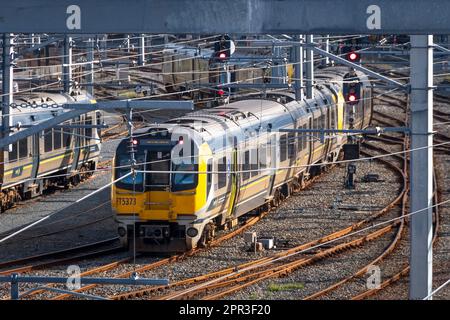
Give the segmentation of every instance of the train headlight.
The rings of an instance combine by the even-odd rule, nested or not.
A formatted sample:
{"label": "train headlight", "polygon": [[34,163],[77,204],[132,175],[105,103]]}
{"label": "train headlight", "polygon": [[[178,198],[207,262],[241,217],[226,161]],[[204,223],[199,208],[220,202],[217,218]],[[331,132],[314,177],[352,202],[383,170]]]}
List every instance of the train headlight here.
{"label": "train headlight", "polygon": [[122,237],[126,236],[127,232],[125,228],[123,227],[119,227],[118,229],[118,233],[120,237]]}
{"label": "train headlight", "polygon": [[196,237],[198,234],[198,230],[196,228],[190,227],[192,228],[188,228],[187,231],[187,235],[192,238]]}

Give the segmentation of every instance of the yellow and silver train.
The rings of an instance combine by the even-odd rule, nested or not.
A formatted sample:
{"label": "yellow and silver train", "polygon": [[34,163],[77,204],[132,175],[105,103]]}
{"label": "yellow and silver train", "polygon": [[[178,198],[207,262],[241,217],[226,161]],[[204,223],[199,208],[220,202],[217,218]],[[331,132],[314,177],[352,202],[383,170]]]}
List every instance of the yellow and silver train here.
{"label": "yellow and silver train", "polygon": [[[87,171],[96,169],[100,153],[100,132],[96,129],[86,128],[82,125],[93,125],[100,124],[100,113],[93,111],[66,122],[61,125],[73,125],[75,128],[53,128],[44,130],[37,134],[18,141],[10,146],[0,153],[0,207],[2,211],[12,207],[16,202],[41,195],[49,186],[57,185],[66,187],[70,184],[75,185],[86,176],[91,174]],[[50,119],[67,111],[60,106],[65,103],[88,103],[92,98],[83,91],[74,92],[70,95],[62,93],[36,92],[26,95],[15,97],[14,103],[15,107],[11,108],[11,123],[14,131],[31,126]]]}
{"label": "yellow and silver train", "polygon": [[[115,155],[113,180],[123,178],[112,186],[112,206],[118,226],[118,233],[125,247],[135,240],[136,250],[150,252],[174,252],[185,251],[205,244],[213,238],[216,228],[235,225],[238,217],[268,205],[276,205],[318,170],[322,162],[336,160],[347,137],[337,134],[323,141],[318,134],[280,133],[279,129],[327,129],[366,128],[370,123],[372,111],[372,86],[365,75],[358,73],[348,75],[348,67],[331,67],[316,73],[315,98],[296,101],[292,93],[268,93],[264,98],[256,97],[234,102],[220,107],[197,111],[167,122],[138,130],[132,141],[123,140],[118,147]],[[350,106],[347,102],[348,90],[347,85],[357,82],[357,100]],[[130,146],[135,150],[135,165],[131,166]]]}

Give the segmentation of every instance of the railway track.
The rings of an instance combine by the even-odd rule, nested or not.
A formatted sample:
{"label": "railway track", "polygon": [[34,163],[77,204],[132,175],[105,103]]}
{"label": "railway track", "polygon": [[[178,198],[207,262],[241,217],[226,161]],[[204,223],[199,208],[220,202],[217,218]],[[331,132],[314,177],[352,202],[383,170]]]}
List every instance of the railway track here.
{"label": "railway track", "polygon": [[[110,296],[111,299],[130,299],[145,296],[151,296],[157,299],[185,299],[194,298],[217,299],[247,287],[255,283],[269,278],[283,276],[297,269],[314,263],[325,258],[364,244],[380,237],[391,231],[399,223],[394,223],[371,234],[336,245],[317,252],[307,258],[302,252],[345,236],[371,223],[379,217],[384,215],[402,200],[407,188],[403,188],[397,198],[383,209],[375,213],[369,218],[321,238],[301,245],[291,249],[282,251],[272,256],[253,261],[207,274],[182,280],[163,287],[152,287],[128,292],[118,295]],[[402,172],[398,169],[397,173],[402,176]]]}
{"label": "railway track", "polygon": [[[387,279],[381,283],[379,287],[367,290],[352,297],[351,300],[362,300],[370,297],[375,295],[381,291],[392,285],[409,274],[410,269],[409,262],[407,262],[405,267],[403,268],[397,273],[391,276]],[[438,233],[440,224],[439,223],[440,219],[439,218],[439,208],[437,205],[434,209],[434,225],[433,238],[432,242],[434,246],[438,238]],[[435,190],[434,195],[434,202],[435,204],[439,203],[440,194],[439,187],[437,181],[436,174],[434,177]]]}
{"label": "railway track", "polygon": [[[132,274],[150,270],[166,265],[173,262],[180,261],[201,251],[210,248],[220,245],[223,242],[241,233],[255,224],[263,218],[270,211],[264,211],[257,216],[251,217],[241,226],[237,229],[226,234],[208,244],[207,248],[199,248],[186,253],[159,260],[120,274],[114,276],[118,278],[123,277],[123,278],[130,277]],[[81,274],[81,276],[86,276],[101,272],[114,271],[114,269],[121,265],[131,261],[133,257],[129,257],[124,259],[118,260],[86,271]],[[10,274],[13,272],[27,272],[33,270],[45,268],[47,266],[54,266],[68,262],[70,259],[60,259],[45,263],[39,263],[32,265],[28,265],[22,268],[18,268],[7,270],[6,269],[5,274]],[[99,256],[94,253],[93,254],[74,256],[70,261],[72,262],[86,258]],[[83,287],[76,292],[82,292],[96,288],[96,285],[91,285]],[[305,184],[305,188],[307,188],[319,177],[314,177]],[[69,295],[60,295],[52,298],[56,300],[64,299],[69,297]],[[42,290],[31,293],[29,297],[44,293],[44,291]],[[39,260],[40,256],[33,257],[33,259]],[[106,254],[110,252],[105,252]]]}
{"label": "railway track", "polygon": [[[14,273],[22,273],[49,267],[77,260],[85,259],[116,252],[124,249],[118,245],[119,241],[118,237],[108,239],[99,241],[85,245],[78,246],[66,249],[49,252],[28,257],[4,262],[0,263],[0,269],[1,269],[13,266],[20,266],[0,271],[0,275],[5,276]],[[106,246],[108,248],[98,249]],[[84,253],[89,250],[91,252]]]}
{"label": "railway track", "polygon": [[[405,219],[400,219],[399,226],[394,237],[390,243],[381,254],[380,254],[352,275],[341,280],[319,291],[304,298],[304,300],[311,300],[321,298],[351,282],[363,276],[369,271],[370,267],[378,264],[392,254],[398,246],[404,232],[405,227]],[[396,170],[402,174],[403,185],[407,186],[407,160],[406,153],[402,155],[394,155],[403,163],[402,168],[396,166]],[[407,212],[408,196],[408,192],[409,188],[405,186],[405,191],[402,196],[401,203],[401,212],[400,216],[404,216]],[[386,154],[390,153],[388,150],[374,146],[368,143],[364,143],[365,146],[371,149],[378,150]],[[397,144],[401,144],[403,147],[403,151],[405,151],[407,144],[406,136],[402,141],[390,141],[390,143]],[[366,156],[372,156],[368,153],[364,152]],[[392,164],[386,161],[388,165],[392,166]],[[382,138],[381,141],[386,142]],[[382,161],[386,160],[380,159]]]}
{"label": "railway track", "polygon": [[[406,219],[402,219],[401,224],[396,235],[387,248],[378,256],[356,272],[350,276],[343,279],[313,294],[306,297],[305,300],[309,300],[323,298],[340,288],[351,283],[355,283],[364,275],[369,271],[370,267],[377,265],[383,261],[388,259],[400,245],[401,240],[406,228]],[[365,299],[376,294],[399,280],[409,274],[409,268],[408,263],[401,270],[382,282],[378,288],[368,289],[351,297],[352,300],[356,300]],[[373,140],[377,140],[389,144],[402,144],[403,146],[407,146],[407,137],[404,137],[403,140],[397,137],[385,137],[374,137]],[[439,227],[439,213],[436,207],[434,214],[434,230],[433,245],[436,241]],[[406,154],[400,155],[394,155],[398,158],[402,158],[403,163],[404,183],[407,183],[406,177],[408,164]],[[402,202],[402,216],[407,213],[408,198],[407,193],[405,193]],[[439,202],[438,195],[439,195],[436,176],[435,175],[434,181],[435,185],[434,200],[435,204]],[[402,121],[392,116],[380,112],[376,112],[377,114],[386,118],[400,122]],[[364,144],[372,149],[376,149],[368,143]],[[382,149],[383,152],[388,153],[388,150]]]}

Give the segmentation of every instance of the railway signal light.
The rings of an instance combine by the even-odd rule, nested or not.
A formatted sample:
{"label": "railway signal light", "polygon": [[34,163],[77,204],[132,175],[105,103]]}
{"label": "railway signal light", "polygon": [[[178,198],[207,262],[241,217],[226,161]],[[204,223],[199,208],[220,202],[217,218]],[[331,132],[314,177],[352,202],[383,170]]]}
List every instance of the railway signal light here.
{"label": "railway signal light", "polygon": [[350,105],[354,105],[358,104],[360,99],[361,99],[362,84],[360,80],[354,70],[344,76],[343,93],[346,103]]}
{"label": "railway signal light", "polygon": [[356,63],[360,62],[361,58],[360,59],[360,54],[356,52],[353,51],[353,52],[348,53],[347,56],[347,60],[349,60],[351,62]]}
{"label": "railway signal light", "polygon": [[350,87],[347,95],[346,98],[347,103],[351,105],[354,105],[358,103],[360,98],[358,91],[355,84],[355,86]]}
{"label": "railway signal light", "polygon": [[214,46],[214,57],[221,62],[227,61],[235,51],[235,47],[234,43],[228,35],[222,35],[217,41]]}
{"label": "railway signal light", "polygon": [[348,99],[347,99],[349,103],[356,103],[358,99],[357,94],[356,96],[356,92],[350,92],[348,96]]}

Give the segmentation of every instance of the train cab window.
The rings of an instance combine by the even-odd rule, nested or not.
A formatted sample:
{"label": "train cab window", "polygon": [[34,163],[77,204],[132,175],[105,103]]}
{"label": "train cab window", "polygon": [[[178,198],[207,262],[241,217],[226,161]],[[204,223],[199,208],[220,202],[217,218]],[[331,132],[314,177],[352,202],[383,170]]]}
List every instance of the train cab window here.
{"label": "train cab window", "polygon": [[257,176],[259,174],[258,170],[259,168],[258,164],[259,162],[258,155],[258,151],[255,147],[254,149],[251,149],[251,162],[250,167],[251,173],[251,177]]}
{"label": "train cab window", "polygon": [[53,129],[53,148],[56,149],[60,149],[62,145],[62,129],[56,128],[58,129]]}
{"label": "train cab window", "polygon": [[[134,177],[130,174],[131,170],[131,158],[129,154],[119,154],[116,160],[116,169],[115,178],[118,179],[123,178],[116,183],[117,187],[138,192],[142,192],[144,184],[144,174],[141,172],[137,172]],[[145,163],[145,154],[136,154],[136,164]],[[137,168],[139,170],[144,170],[144,165],[142,165]]]}
{"label": "train cab window", "polygon": [[19,140],[18,144],[19,144],[18,150],[19,152],[19,159],[26,158],[27,158],[29,154],[28,153],[28,139],[26,138]]}
{"label": "train cab window", "polygon": [[63,147],[66,147],[70,146],[71,142],[71,136],[72,130],[68,128],[64,128],[63,131]]}
{"label": "train cab window", "polygon": [[47,152],[51,152],[53,149],[53,141],[52,129],[48,129],[44,130],[44,151]]}
{"label": "train cab window", "polygon": [[218,164],[218,184],[217,188],[220,189],[226,186],[227,182],[227,172],[226,157],[222,157],[224,158],[219,159]]}
{"label": "train cab window", "polygon": [[286,160],[287,158],[287,135],[285,134],[280,137],[280,162],[282,162]]}
{"label": "train cab window", "polygon": [[9,161],[14,161],[18,159],[17,149],[18,149],[17,143],[15,143],[11,145],[11,151],[9,151]]}
{"label": "train cab window", "polygon": [[244,162],[242,166],[242,170],[243,172],[242,174],[243,180],[248,180],[250,177],[250,171],[249,173],[250,167],[250,151],[245,151],[244,156]]}
{"label": "train cab window", "polygon": [[295,151],[296,137],[295,133],[292,132],[288,134],[288,156],[290,159],[294,159],[295,157]]}
{"label": "train cab window", "polygon": [[[198,173],[197,175],[198,168],[197,164],[190,163],[190,160],[185,160],[185,163],[178,164],[173,166],[173,171],[183,171],[178,173],[174,173],[172,179],[172,190],[175,191],[187,190],[195,188],[197,185],[197,181]],[[169,181],[164,178],[155,182],[162,185],[168,184]],[[194,173],[189,173],[191,171]]]}

